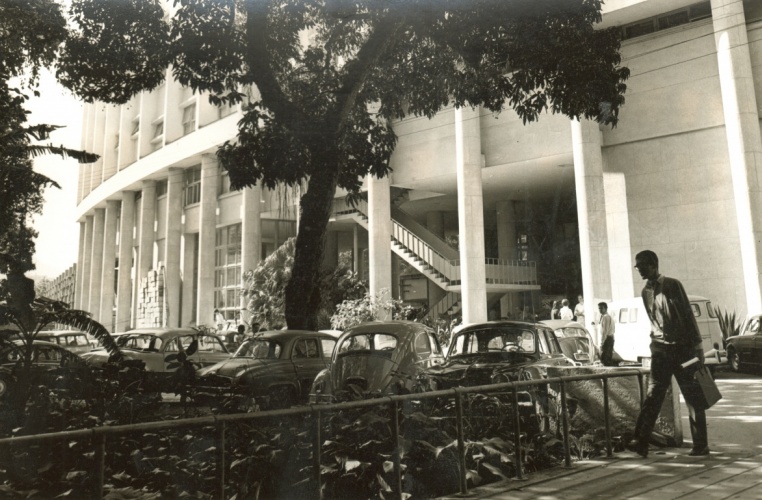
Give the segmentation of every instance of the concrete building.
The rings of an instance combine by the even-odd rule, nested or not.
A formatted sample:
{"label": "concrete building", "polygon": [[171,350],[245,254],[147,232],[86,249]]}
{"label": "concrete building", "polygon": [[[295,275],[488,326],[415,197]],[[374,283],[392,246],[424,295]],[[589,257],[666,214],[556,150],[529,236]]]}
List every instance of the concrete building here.
{"label": "concrete building", "polygon": [[[710,297],[715,304],[740,314],[762,309],[760,267],[762,256],[762,149],[757,101],[762,97],[762,1],[607,0],[601,26],[623,29],[622,62],[632,70],[618,128],[544,114],[537,123],[526,125],[509,109],[498,115],[479,109],[446,109],[432,119],[411,117],[393,125],[399,138],[390,179],[366,179],[367,203],[349,208],[338,192],[327,246],[327,266],[342,252],[351,252],[356,270],[366,269],[372,293],[388,288],[394,296],[425,305],[437,316],[459,311],[465,321],[540,313],[542,296],[586,296],[587,318],[593,318],[597,299],[624,299],[638,294],[642,284],[633,266],[635,252],[648,248],[659,253],[663,273],[680,278],[690,293]],[[242,274],[297,231],[296,193],[263,191],[258,188],[233,193],[213,154],[219,145],[235,136],[239,107],[219,108],[172,81],[169,71],[166,85],[141,94],[125,106],[87,105],[82,147],[101,155],[99,162],[80,167],[78,213],[81,228],[75,304],[117,331],[140,325],[211,324],[214,308],[234,320],[241,306],[238,294]]]}

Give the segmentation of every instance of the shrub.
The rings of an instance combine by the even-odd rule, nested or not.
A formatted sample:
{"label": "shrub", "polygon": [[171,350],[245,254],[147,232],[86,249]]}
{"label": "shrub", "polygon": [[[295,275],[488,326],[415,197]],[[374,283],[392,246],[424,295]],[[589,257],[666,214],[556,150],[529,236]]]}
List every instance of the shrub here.
{"label": "shrub", "polygon": [[721,332],[723,336],[723,345],[729,337],[739,335],[742,325],[742,321],[737,316],[735,311],[729,313],[727,310],[723,310],[718,306],[714,306],[713,310],[718,319]]}

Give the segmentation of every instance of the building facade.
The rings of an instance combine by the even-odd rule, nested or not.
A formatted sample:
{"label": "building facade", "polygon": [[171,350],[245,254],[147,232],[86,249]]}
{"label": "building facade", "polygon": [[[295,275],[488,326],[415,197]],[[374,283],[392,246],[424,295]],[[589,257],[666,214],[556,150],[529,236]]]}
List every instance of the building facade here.
{"label": "building facade", "polygon": [[[446,109],[432,118],[412,117],[393,124],[399,138],[389,179],[365,179],[366,202],[352,208],[337,191],[326,251],[326,265],[336,264],[339,254],[351,253],[355,269],[366,273],[374,295],[387,288],[395,296],[424,306],[434,315],[462,314],[464,322],[533,315],[542,310],[541,296],[585,296],[586,318],[593,318],[596,302],[637,296],[642,284],[633,266],[635,253],[647,247],[659,254],[663,273],[680,278],[690,293],[709,297],[713,303],[741,315],[762,309],[760,270],[762,255],[762,152],[758,103],[762,94],[762,3],[753,1],[608,0],[601,25],[623,29],[622,62],[632,70],[618,126],[613,129],[554,115],[543,115],[538,122],[526,125],[509,109],[498,115],[479,109]],[[146,325],[211,324],[215,308],[234,321],[241,312],[241,276],[298,230],[298,192],[251,189],[232,193],[214,154],[220,144],[235,137],[239,107],[216,107],[170,79],[122,106],[86,105],[82,148],[102,155],[98,162],[80,167],[78,205],[80,236],[75,304],[115,331]]]}

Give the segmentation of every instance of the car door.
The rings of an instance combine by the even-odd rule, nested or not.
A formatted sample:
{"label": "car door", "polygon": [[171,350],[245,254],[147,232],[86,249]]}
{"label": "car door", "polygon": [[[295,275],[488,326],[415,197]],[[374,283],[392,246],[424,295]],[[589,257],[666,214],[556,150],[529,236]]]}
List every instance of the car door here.
{"label": "car door", "polygon": [[325,358],[321,354],[318,339],[314,337],[302,337],[295,341],[292,348],[291,358],[298,382],[300,395],[302,400],[308,398],[310,388],[317,374],[327,366]]}
{"label": "car door", "polygon": [[[185,352],[187,356],[187,360],[191,362],[196,369],[203,367],[202,356],[198,347],[192,353],[188,354],[193,341],[198,340],[198,334],[192,334],[180,335],[169,344],[165,350],[165,361],[167,364],[167,371],[175,371],[178,367],[178,361],[176,355],[181,351]],[[170,354],[174,354],[174,356],[170,355],[169,349],[175,349],[175,351]],[[179,344],[179,350],[176,349]]]}

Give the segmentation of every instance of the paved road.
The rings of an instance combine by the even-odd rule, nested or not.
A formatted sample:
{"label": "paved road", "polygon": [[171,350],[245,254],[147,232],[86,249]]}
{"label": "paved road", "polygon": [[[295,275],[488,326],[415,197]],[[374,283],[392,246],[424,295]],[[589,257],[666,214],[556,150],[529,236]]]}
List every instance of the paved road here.
{"label": "paved road", "polygon": [[[616,453],[614,458],[576,462],[571,469],[557,468],[530,475],[526,481],[508,480],[469,491],[465,498],[556,500],[623,499],[663,500],[684,499],[713,499],[762,500],[762,376],[719,371],[715,377],[724,399],[707,412],[711,453],[710,457],[691,457],[687,455],[691,445],[686,409],[683,403],[684,448],[660,449],[652,448],[648,459],[643,459],[631,452]],[[458,494],[450,498],[464,498]]]}

